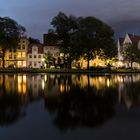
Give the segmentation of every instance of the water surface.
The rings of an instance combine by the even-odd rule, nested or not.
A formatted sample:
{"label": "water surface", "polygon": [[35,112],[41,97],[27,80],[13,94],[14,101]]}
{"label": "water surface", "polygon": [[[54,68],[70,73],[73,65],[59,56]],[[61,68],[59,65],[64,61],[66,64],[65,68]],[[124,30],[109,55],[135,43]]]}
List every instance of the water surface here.
{"label": "water surface", "polygon": [[3,140],[39,140],[57,140],[55,139],[66,140],[76,139],[83,140],[92,140],[94,139],[99,140],[103,139],[116,140],[139,140],[140,134],[140,74],[130,74],[126,75],[122,74],[114,75],[70,75],[62,74],[64,75],[56,74],[58,75],[50,74],[1,74],[0,77],[0,139]]}

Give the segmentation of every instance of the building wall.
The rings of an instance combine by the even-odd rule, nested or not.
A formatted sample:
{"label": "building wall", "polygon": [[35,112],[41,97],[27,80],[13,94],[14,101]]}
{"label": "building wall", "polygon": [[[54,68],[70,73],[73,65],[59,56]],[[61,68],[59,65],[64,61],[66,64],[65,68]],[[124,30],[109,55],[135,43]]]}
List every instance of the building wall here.
{"label": "building wall", "polygon": [[44,54],[48,54],[46,53],[50,52],[54,58],[58,58],[60,55],[60,49],[56,46],[44,46]]}
{"label": "building wall", "polygon": [[37,45],[33,45],[31,49],[32,49],[31,53],[28,53],[27,66],[33,68],[40,68],[44,66],[43,55],[44,57],[43,51],[42,53],[38,53],[38,46]]}
{"label": "building wall", "polygon": [[5,67],[13,66],[19,68],[26,67],[27,65],[27,51],[29,43],[27,38],[26,37],[22,37],[20,40],[19,45],[17,48],[18,49],[13,50],[15,49],[8,50],[6,51],[5,58]]}

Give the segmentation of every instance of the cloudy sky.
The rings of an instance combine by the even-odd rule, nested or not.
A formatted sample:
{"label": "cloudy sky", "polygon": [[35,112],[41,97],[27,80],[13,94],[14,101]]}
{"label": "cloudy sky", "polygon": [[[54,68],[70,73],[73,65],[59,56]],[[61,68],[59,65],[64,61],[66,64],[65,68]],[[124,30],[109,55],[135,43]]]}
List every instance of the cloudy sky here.
{"label": "cloudy sky", "polygon": [[1,0],[0,3],[0,15],[1,17],[8,16],[14,19],[19,23],[25,27],[27,31],[26,35],[42,40],[43,36],[43,33],[47,32],[50,27],[51,29],[50,23],[53,17],[58,14],[59,10],[67,14],[72,14],[76,16],[94,16],[102,20],[111,26],[115,31],[116,36],[122,35],[127,32],[139,34],[140,36],[140,1],[138,0]]}

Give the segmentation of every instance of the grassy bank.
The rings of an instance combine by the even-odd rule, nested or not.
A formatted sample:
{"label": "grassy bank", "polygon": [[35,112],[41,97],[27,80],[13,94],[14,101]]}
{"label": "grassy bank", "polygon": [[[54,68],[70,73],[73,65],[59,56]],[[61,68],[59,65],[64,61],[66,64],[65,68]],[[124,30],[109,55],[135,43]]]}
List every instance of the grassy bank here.
{"label": "grassy bank", "polygon": [[72,70],[68,69],[28,69],[24,68],[12,69],[7,68],[5,69],[0,69],[0,73],[140,73],[140,70],[123,69],[119,69],[109,70],[105,69],[107,70],[100,70],[96,71],[94,70],[90,70],[74,69],[70,69]]}

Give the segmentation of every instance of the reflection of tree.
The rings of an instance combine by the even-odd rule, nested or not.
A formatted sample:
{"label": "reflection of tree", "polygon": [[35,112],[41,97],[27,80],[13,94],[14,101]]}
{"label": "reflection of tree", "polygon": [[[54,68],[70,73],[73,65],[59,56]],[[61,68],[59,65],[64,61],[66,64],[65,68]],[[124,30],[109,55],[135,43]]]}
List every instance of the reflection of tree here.
{"label": "reflection of tree", "polygon": [[24,117],[22,116],[26,114],[21,113],[21,105],[19,95],[15,93],[10,94],[4,93],[0,98],[0,125],[7,125],[13,123],[19,119],[17,118]]}
{"label": "reflection of tree", "polygon": [[6,90],[6,85],[5,87],[6,82],[5,79],[5,75],[2,75],[3,83],[2,81],[2,86],[0,88],[1,93],[0,98],[0,125],[8,125],[13,123],[17,121],[18,119],[19,118],[24,116],[26,114],[23,112],[21,112],[21,108],[22,104],[21,97],[16,91],[17,90],[13,91],[10,91],[10,92]]}
{"label": "reflection of tree", "polygon": [[120,92],[121,92],[121,97],[122,95],[123,100],[128,108],[129,109],[133,104],[133,106],[138,105],[140,104],[140,94],[139,89],[140,85],[139,81],[135,82],[131,79],[131,81],[124,83],[123,82],[123,87]]}
{"label": "reflection of tree", "polygon": [[116,92],[115,90],[111,89],[107,89],[103,91],[105,93],[101,94],[95,94],[98,93],[92,89],[94,88],[88,87],[84,89],[81,89],[77,86],[71,86],[71,88],[69,92],[66,92],[58,96],[52,97],[48,97],[45,101],[45,105],[47,109],[48,109],[50,113],[54,113],[55,115],[54,122],[56,126],[63,130],[70,128],[83,127],[94,127],[98,125],[103,123],[111,118],[114,113],[114,107],[116,99],[116,96],[114,96],[114,92]]}

